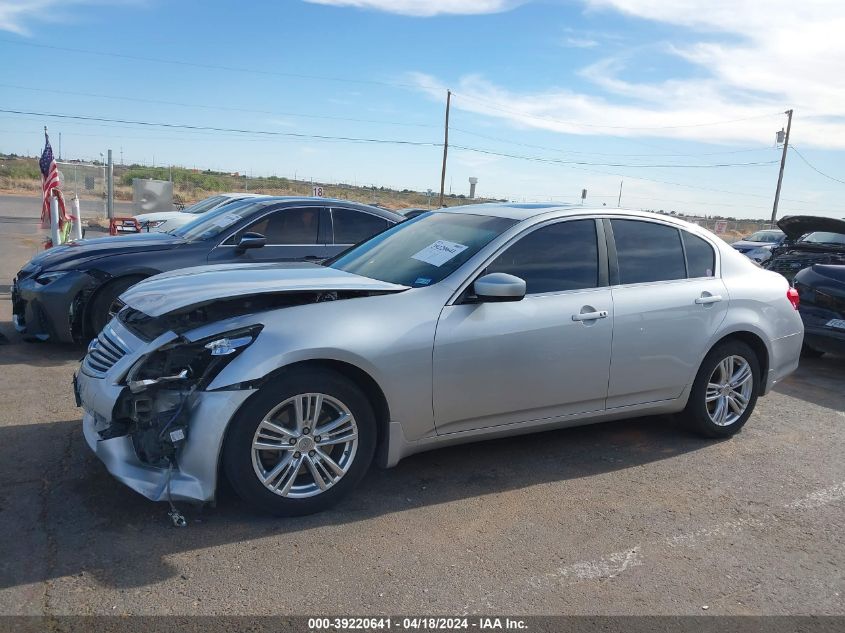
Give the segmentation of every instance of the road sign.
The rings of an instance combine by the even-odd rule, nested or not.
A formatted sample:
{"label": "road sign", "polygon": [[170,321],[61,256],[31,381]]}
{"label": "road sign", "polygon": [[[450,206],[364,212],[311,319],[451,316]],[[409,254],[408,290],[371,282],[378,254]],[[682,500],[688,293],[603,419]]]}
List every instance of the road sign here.
{"label": "road sign", "polygon": [[715,227],[714,232],[719,235],[723,234],[727,231],[727,227],[728,223],[726,220],[715,221]]}
{"label": "road sign", "polygon": [[322,186],[315,186],[317,185],[313,186],[313,194],[311,194],[315,197],[323,197],[324,195],[324,191]]}

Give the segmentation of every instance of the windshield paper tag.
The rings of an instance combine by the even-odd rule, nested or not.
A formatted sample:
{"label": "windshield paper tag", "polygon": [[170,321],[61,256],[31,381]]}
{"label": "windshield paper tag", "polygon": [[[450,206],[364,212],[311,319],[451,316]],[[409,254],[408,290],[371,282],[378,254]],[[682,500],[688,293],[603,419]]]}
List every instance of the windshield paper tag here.
{"label": "windshield paper tag", "polygon": [[412,255],[412,258],[429,264],[438,267],[455,257],[468,248],[466,245],[456,243],[444,240],[438,240],[427,247]]}

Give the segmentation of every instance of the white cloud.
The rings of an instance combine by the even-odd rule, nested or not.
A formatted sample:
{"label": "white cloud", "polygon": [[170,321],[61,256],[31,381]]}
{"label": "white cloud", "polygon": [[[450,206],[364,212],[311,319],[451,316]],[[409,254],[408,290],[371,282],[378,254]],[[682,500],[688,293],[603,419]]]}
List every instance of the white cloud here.
{"label": "white cloud", "polygon": [[[54,23],[73,20],[73,8],[81,5],[112,4],[117,0],[0,0],[0,31],[6,31],[27,36],[32,34],[29,24],[33,22],[45,22]],[[138,0],[121,0],[125,4],[134,4]]]}
{"label": "white cloud", "polygon": [[588,38],[570,37],[566,37],[563,41],[564,46],[572,48],[595,48],[600,43],[596,40]]}
{"label": "white cloud", "polygon": [[442,14],[463,15],[473,15],[503,12],[512,9],[527,0],[304,0],[309,3],[344,7],[353,7],[361,9],[370,9],[411,16],[428,17]]}
{"label": "white cloud", "polygon": [[[620,12],[629,16],[693,29],[693,37],[686,33],[684,43],[662,45],[663,52],[697,66],[696,78],[686,75],[661,81],[637,82],[623,79],[625,69],[635,66],[639,49],[629,47],[626,53],[600,59],[580,72],[598,89],[590,94],[557,87],[531,93],[517,93],[474,74],[462,77],[456,86],[456,107],[510,121],[514,125],[573,134],[596,134],[618,136],[652,136],[727,143],[752,142],[762,145],[771,144],[784,118],[775,115],[791,107],[796,111],[793,131],[800,144],[845,150],[845,82],[841,78],[845,62],[845,3],[840,0],[805,0],[799,3],[783,0],[623,0],[584,0],[589,10]],[[432,76],[414,75],[419,88],[441,98],[446,86]],[[771,113],[771,117],[750,119],[716,126],[667,127],[747,118]]]}

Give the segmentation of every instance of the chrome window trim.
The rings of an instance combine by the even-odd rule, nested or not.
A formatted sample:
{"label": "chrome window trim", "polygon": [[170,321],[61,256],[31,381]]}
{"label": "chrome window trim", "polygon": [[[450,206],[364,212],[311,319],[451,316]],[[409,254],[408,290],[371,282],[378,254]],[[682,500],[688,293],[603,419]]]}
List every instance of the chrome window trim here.
{"label": "chrome window trim", "polygon": [[[675,283],[680,282],[707,279],[719,279],[722,277],[721,270],[721,254],[720,250],[708,236],[689,231],[684,227],[678,225],[670,221],[665,221],[658,218],[649,218],[616,214],[603,214],[598,218],[611,220],[615,219],[637,221],[668,226],[679,231],[686,231],[690,234],[705,240],[714,251],[715,257],[714,259],[715,265],[714,275],[709,277],[696,277],[692,278],[687,276],[683,278],[668,280],[661,280],[623,284],[610,284],[612,288],[647,286],[657,284]],[[684,250],[683,240],[679,233],[679,238],[681,242],[682,250]],[[685,265],[686,267],[686,255],[684,255]]]}

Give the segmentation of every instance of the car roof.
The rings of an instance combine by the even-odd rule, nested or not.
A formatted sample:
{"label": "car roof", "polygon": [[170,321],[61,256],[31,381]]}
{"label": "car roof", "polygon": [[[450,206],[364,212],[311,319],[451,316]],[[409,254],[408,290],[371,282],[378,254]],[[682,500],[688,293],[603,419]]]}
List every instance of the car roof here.
{"label": "car roof", "polygon": [[433,212],[459,213],[463,214],[486,215],[522,221],[539,216],[553,213],[560,216],[579,215],[608,214],[658,218],[681,224],[690,224],[681,218],[673,216],[649,212],[603,206],[599,207],[568,203],[550,202],[543,203],[489,203],[434,209]]}
{"label": "car roof", "polygon": [[280,203],[285,203],[288,205],[298,204],[310,206],[324,206],[341,205],[345,207],[358,209],[389,220],[395,223],[404,221],[405,217],[395,212],[382,208],[347,200],[320,197],[300,196],[259,196],[263,199],[259,201],[263,209],[270,205]]}

